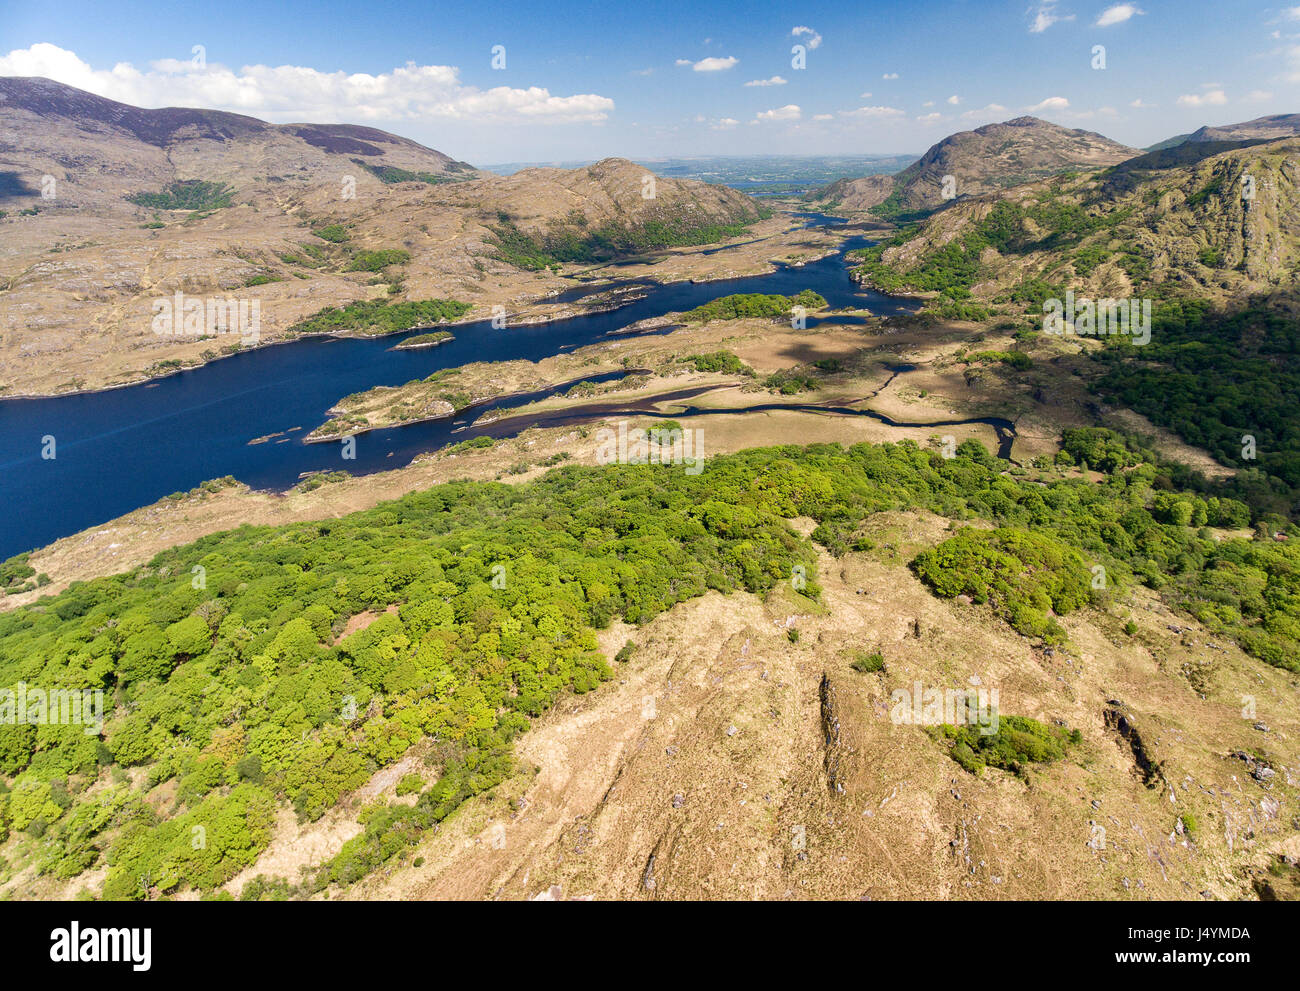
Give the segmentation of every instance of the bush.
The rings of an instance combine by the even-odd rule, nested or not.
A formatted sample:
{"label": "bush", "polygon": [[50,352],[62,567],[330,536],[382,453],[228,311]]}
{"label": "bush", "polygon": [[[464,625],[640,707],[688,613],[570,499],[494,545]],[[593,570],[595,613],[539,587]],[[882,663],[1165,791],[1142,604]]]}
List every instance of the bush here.
{"label": "bush", "polygon": [[350,240],[350,236],[347,230],[343,225],[335,223],[326,225],[319,228],[313,229],[312,234],[321,239],[331,243],[342,243]]}
{"label": "bush", "polygon": [[724,350],[703,354],[695,354],[682,359],[682,362],[692,364],[698,372],[719,372],[729,374],[739,374],[752,377],[756,374],[753,369],[743,363],[734,353]]}
{"label": "bush", "polygon": [[459,318],[472,308],[469,304],[443,298],[397,303],[386,300],[362,300],[339,308],[327,307],[290,327],[289,332],[295,334],[356,332],[383,334],[406,330]]}
{"label": "bush", "polygon": [[1031,718],[998,715],[996,732],[988,733],[979,725],[946,726],[939,727],[938,737],[949,745],[948,754],[968,772],[978,775],[985,765],[1022,774],[1029,764],[1054,762],[1064,757],[1069,746],[1080,742],[1081,736],[1077,730],[1069,732],[1059,727],[1045,725]]}
{"label": "bush", "polygon": [[424,787],[425,783],[424,779],[420,774],[410,773],[401,778],[396,787],[396,795],[400,797],[411,794],[418,794]]}
{"label": "bush", "polygon": [[883,672],[885,667],[883,654],[878,652],[856,654],[851,666],[854,670],[864,673]]}
{"label": "bush", "polygon": [[379,249],[381,250],[360,251],[354,256],[344,270],[350,272],[355,271],[378,272],[392,265],[404,264],[410,261],[410,253],[401,249]]}
{"label": "bush", "polygon": [[789,316],[796,305],[808,310],[824,309],[828,304],[823,297],[811,290],[804,290],[794,296],[786,296],[775,294],[734,294],[711,301],[682,314],[683,319],[688,322],[700,322],[746,318],[779,317]]}
{"label": "bush", "polygon": [[1089,602],[1091,571],[1079,554],[1051,537],[1025,531],[1002,528],[990,531],[967,528],[930,551],[921,552],[912,562],[913,571],[941,597],[951,598],[964,593],[978,603],[989,602],[1019,633],[1057,643],[1064,642],[1064,632],[1046,612],[1065,614]]}

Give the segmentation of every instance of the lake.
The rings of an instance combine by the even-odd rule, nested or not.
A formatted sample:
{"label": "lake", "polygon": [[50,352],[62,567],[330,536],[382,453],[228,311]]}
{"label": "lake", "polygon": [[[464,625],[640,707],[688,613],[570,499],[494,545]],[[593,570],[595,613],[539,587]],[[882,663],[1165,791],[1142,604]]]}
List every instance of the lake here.
{"label": "lake", "polygon": [[[231,475],[255,488],[281,490],[294,486],[304,473],[344,469],[355,475],[402,467],[418,454],[484,433],[465,426],[486,407],[511,408],[554,393],[553,389],[465,410],[450,419],[377,430],[355,436],[355,460],[343,461],[338,443],[303,444],[302,438],[327,419],[327,410],[342,397],[377,386],[402,384],[443,369],[478,361],[535,360],[601,341],[632,322],[690,308],[739,291],[790,294],[809,288],[821,293],[833,307],[862,306],[883,314],[911,311],[915,304],[861,289],[849,278],[843,252],[871,243],[863,236],[849,237],[839,253],[801,267],[783,266],[766,275],[695,284],[645,285],[646,297],[617,310],[537,325],[494,328],[486,321],[454,326],[455,339],[434,348],[400,351],[392,347],[420,330],[377,338],[310,338],[253,349],[160,379],[124,388],[51,398],[0,400],[0,559],[93,526],[212,478]],[[843,222],[816,214],[800,214],[807,226]],[[44,436],[54,437],[56,457],[46,461],[41,455]],[[250,447],[250,439],[297,430]],[[575,292],[567,292],[553,301],[558,307]]]}

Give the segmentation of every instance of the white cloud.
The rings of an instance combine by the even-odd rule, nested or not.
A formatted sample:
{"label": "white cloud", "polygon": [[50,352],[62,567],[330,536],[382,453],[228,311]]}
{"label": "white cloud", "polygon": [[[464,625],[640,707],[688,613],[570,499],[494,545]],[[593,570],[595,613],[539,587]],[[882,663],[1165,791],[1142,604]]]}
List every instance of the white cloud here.
{"label": "white cloud", "polygon": [[868,92],[864,92],[859,95],[859,99],[871,99],[872,93]]}
{"label": "white cloud", "polygon": [[1273,99],[1274,94],[1268,91],[1254,90],[1248,94],[1243,98],[1242,102],[1254,103],[1259,102],[1266,102]]}
{"label": "white cloud", "polygon": [[960,97],[955,94],[946,99],[949,105],[956,106],[962,102]]}
{"label": "white cloud", "polygon": [[813,28],[805,26],[797,26],[792,29],[791,36],[797,38],[803,35],[808,35],[809,37],[806,44],[809,49],[815,49],[819,47],[823,40],[821,35],[816,32]]}
{"label": "white cloud", "polygon": [[1294,7],[1282,8],[1282,19],[1293,21],[1300,21],[1300,6],[1292,6]]}
{"label": "white cloud", "polygon": [[922,106],[926,108],[935,107],[935,101],[931,100],[923,102]]}
{"label": "white cloud", "polygon": [[892,72],[888,73],[885,73],[881,76],[883,80],[896,80],[899,78],[899,74],[896,72]]}
{"label": "white cloud", "polygon": [[842,116],[869,118],[892,118],[904,116],[905,112],[900,109],[886,106],[865,106],[852,110],[840,112]]}
{"label": "white cloud", "polygon": [[143,71],[124,61],[107,70],[95,69],[72,52],[46,42],[0,56],[0,75],[43,76],[121,102],[143,107],[184,106],[227,110],[283,122],[337,122],[344,118],[378,121],[431,118],[517,123],[531,122],[566,123],[604,121],[614,109],[614,100],[595,94],[554,96],[542,87],[517,88],[502,86],[484,89],[461,82],[457,67],[408,63],[381,74],[325,72],[306,66],[244,66],[238,72],[216,62],[196,70],[189,61],[159,60]]}
{"label": "white cloud", "polygon": [[915,117],[916,121],[925,125],[931,125],[936,124],[947,119],[944,115],[938,112],[932,112],[922,116]]}
{"label": "white cloud", "polygon": [[774,75],[768,79],[758,80],[752,80],[745,83],[744,86],[749,87],[765,87],[786,85],[788,80],[778,75]]}
{"label": "white cloud", "polygon": [[1070,104],[1067,98],[1057,96],[1055,97],[1050,97],[1035,105],[1025,108],[1030,113],[1034,113],[1044,111],[1061,111],[1069,108]]}
{"label": "white cloud", "polygon": [[681,58],[676,59],[674,64],[677,66],[686,66],[693,65],[692,60]]}
{"label": "white cloud", "polygon": [[1178,97],[1177,102],[1180,106],[1197,107],[1213,105],[1225,105],[1228,101],[1226,95],[1223,90],[1212,90],[1201,94],[1185,94]]}
{"label": "white cloud", "polygon": [[1138,8],[1135,4],[1127,3],[1119,3],[1106,8],[1099,16],[1095,23],[1096,27],[1106,27],[1123,23],[1138,15],[1144,15],[1145,11]]}
{"label": "white cloud", "polygon": [[1058,0],[1042,0],[1044,1],[1030,8],[1029,12],[1032,16],[1029,31],[1033,33],[1042,33],[1056,23],[1064,21],[1074,21],[1075,15],[1071,14],[1063,14],[1058,12]]}
{"label": "white cloud", "polygon": [[1136,109],[1154,109],[1157,105],[1145,103],[1140,97],[1131,102],[1130,106]]}
{"label": "white cloud", "polygon": [[965,120],[971,120],[1002,115],[1007,111],[1007,107],[994,103],[992,103],[982,108],[969,110],[961,114],[961,118]]}
{"label": "white cloud", "polygon": [[756,120],[771,121],[780,121],[797,120],[801,118],[801,108],[793,103],[783,107],[773,109],[756,114]]}
{"label": "white cloud", "polygon": [[1285,77],[1286,81],[1294,83],[1300,82],[1300,45],[1289,45],[1282,53],[1288,64],[1288,72]]}
{"label": "white cloud", "polygon": [[725,57],[707,57],[693,64],[693,71],[700,72],[712,72],[728,70],[736,65],[739,61],[736,57],[729,56]]}
{"label": "white cloud", "polygon": [[738,125],[739,121],[730,117],[725,117],[720,119],[711,125],[712,129],[717,130],[724,130],[732,128]]}
{"label": "white cloud", "polygon": [[817,121],[827,121],[833,119],[833,114],[817,114],[813,116],[812,120]]}

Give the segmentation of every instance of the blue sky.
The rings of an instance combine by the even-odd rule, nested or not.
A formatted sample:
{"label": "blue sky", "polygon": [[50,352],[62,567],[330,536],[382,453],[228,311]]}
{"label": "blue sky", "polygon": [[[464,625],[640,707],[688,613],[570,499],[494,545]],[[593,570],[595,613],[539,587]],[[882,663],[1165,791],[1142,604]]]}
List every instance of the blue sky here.
{"label": "blue sky", "polygon": [[[0,12],[0,75],[46,75],[132,104],[218,107],[277,121],[342,121],[383,127],[474,163],[717,154],[918,153],[946,134],[1027,113],[1141,146],[1199,126],[1300,110],[1300,7],[1235,0],[1139,0],[1135,3],[993,0],[771,4],[638,2],[635,6],[555,2],[537,4],[388,2],[371,7],[353,2],[176,4],[8,0]],[[805,46],[805,68],[792,66],[794,44]],[[504,68],[493,68],[493,46],[504,46]],[[1093,68],[1096,45],[1105,46],[1105,68]]]}

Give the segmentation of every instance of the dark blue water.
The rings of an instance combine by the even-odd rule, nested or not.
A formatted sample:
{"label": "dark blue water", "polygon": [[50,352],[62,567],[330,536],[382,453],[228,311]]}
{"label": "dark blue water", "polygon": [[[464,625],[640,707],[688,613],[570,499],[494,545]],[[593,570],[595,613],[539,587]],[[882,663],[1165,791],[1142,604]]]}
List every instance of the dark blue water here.
{"label": "dark blue water", "polygon": [[[373,339],[314,338],[251,350],[152,382],[126,388],[54,398],[0,400],[0,558],[47,543],[217,477],[231,475],[256,488],[281,490],[293,486],[305,472],[340,470],[361,474],[401,467],[417,454],[487,432],[464,427],[479,411],[466,410],[453,421],[434,421],[356,435],[356,459],[344,461],[339,443],[305,444],[301,439],[326,419],[328,408],[344,396],[376,386],[399,385],[438,370],[476,361],[539,360],[565,349],[587,346],[638,320],[684,310],[735,292],[795,293],[808,287],[822,294],[832,306],[866,306],[879,314],[912,310],[913,304],[861,290],[850,280],[842,253],[799,267],[783,267],[768,275],[696,284],[645,285],[646,298],[614,311],[536,325],[493,329],[488,321],[452,327],[456,340],[429,349],[397,351],[392,346],[419,331]],[[550,394],[551,390],[490,405],[509,408]],[[44,437],[54,437],[56,458],[47,461],[40,456]],[[841,221],[812,214],[800,214],[810,226]],[[250,447],[249,440],[296,429],[286,436]],[[863,236],[846,240],[844,251],[868,244]],[[582,293],[574,290],[554,299],[555,306]]]}

